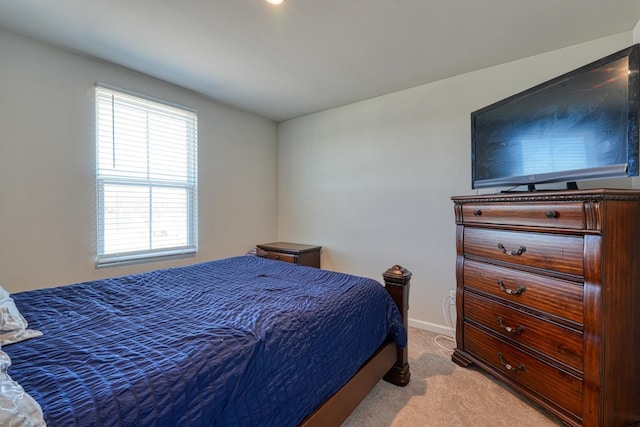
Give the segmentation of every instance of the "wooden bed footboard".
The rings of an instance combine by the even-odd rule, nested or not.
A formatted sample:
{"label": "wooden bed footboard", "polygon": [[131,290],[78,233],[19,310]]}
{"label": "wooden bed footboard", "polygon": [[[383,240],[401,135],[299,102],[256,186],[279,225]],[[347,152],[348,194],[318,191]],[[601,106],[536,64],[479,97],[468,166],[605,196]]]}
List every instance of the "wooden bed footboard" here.
{"label": "wooden bed footboard", "polygon": [[[347,383],[301,423],[299,427],[317,427],[339,426],[351,413],[381,379],[399,386],[405,386],[409,383],[410,375],[407,346],[400,348],[391,340],[384,343]],[[404,328],[408,328],[408,306],[411,272],[399,265],[395,265],[383,273],[385,287],[398,307],[403,320]]]}

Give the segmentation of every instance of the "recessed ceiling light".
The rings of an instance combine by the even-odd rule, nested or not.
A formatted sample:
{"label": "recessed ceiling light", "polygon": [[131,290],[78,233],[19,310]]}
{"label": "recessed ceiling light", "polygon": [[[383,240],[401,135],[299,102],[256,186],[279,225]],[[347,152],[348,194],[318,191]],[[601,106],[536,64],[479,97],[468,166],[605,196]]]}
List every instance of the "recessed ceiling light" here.
{"label": "recessed ceiling light", "polygon": [[275,5],[279,5],[283,3],[285,1],[283,0],[264,0],[268,3]]}

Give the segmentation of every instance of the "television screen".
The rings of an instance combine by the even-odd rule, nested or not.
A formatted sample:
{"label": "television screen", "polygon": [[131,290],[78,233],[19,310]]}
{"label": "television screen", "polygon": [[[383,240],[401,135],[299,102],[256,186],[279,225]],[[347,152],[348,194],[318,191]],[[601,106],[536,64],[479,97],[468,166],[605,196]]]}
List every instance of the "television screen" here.
{"label": "television screen", "polygon": [[638,71],[638,44],[472,113],[472,188],[508,186],[638,175],[638,98],[640,89]]}

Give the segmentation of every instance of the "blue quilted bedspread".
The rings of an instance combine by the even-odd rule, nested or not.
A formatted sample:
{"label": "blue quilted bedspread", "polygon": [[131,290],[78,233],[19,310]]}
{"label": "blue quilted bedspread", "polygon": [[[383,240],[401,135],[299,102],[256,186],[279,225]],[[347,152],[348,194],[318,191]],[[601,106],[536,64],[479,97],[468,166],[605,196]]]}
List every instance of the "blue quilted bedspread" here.
{"label": "blue quilted bedspread", "polygon": [[13,298],[32,328],[43,332],[44,336],[5,347],[13,363],[8,373],[41,404],[48,426],[296,426],[324,400],[337,391],[389,335],[401,346],[406,345],[406,335],[397,308],[381,285],[374,280],[249,256],[242,256],[212,262],[66,286],[14,294]]}

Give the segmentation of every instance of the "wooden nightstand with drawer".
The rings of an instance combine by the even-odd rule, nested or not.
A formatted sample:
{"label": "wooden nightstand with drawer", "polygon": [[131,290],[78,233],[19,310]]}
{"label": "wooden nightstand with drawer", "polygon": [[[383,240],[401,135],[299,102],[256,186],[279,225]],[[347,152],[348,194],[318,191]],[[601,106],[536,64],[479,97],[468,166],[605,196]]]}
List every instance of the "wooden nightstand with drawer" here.
{"label": "wooden nightstand with drawer", "polygon": [[257,248],[267,253],[265,254],[258,254],[269,259],[282,261],[304,266],[320,268],[320,260],[321,246],[308,245],[302,244],[283,242],[273,242],[275,243],[258,244]]}
{"label": "wooden nightstand with drawer", "polygon": [[633,190],[586,190],[454,197],[457,234],[456,348],[452,360],[462,366],[474,364],[492,374],[552,412],[569,426],[626,426],[640,421],[640,364],[637,360],[640,349],[640,192]]}

